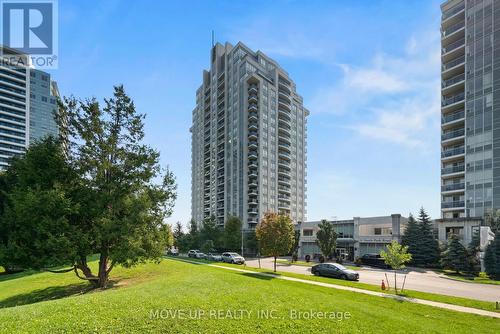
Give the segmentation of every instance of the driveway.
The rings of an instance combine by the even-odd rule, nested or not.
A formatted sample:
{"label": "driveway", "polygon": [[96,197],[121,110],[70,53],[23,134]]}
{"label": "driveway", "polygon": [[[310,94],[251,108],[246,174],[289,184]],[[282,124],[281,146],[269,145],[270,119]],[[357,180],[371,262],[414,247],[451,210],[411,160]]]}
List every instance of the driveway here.
{"label": "driveway", "polygon": [[[462,282],[441,277],[439,274],[433,271],[421,269],[410,269],[406,278],[405,289],[466,298],[492,302],[500,301],[500,285],[483,284]],[[389,279],[389,285],[393,285],[393,271],[363,267],[359,271],[360,277],[359,281],[361,282],[380,286],[381,282],[386,278],[385,273]],[[277,263],[277,270],[279,271],[311,275],[310,267]],[[264,258],[260,260],[262,268],[273,270],[273,258]],[[246,261],[247,266],[259,268],[258,260],[252,259]],[[400,288],[404,275],[398,273],[398,285]]]}

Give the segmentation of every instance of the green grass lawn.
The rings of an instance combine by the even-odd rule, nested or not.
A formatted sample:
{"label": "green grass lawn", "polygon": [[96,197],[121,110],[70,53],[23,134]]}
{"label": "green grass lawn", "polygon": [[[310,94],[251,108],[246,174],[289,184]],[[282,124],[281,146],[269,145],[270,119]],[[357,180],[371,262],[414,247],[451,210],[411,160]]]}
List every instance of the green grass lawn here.
{"label": "green grass lawn", "polygon": [[[284,259],[279,259],[278,258],[277,263],[289,265],[295,265],[302,266],[311,267],[317,264],[319,264],[319,262],[311,262],[301,261],[299,260],[292,263],[291,261]],[[344,267],[357,271],[363,270],[364,269],[360,267],[347,265],[343,264]]]}
{"label": "green grass lawn", "polygon": [[461,275],[454,272],[448,271],[444,270],[446,271],[442,271],[444,275],[451,279],[462,281],[470,283],[491,284],[496,285],[500,285],[500,281],[490,279],[476,276],[473,277]]}
{"label": "green grass lawn", "polygon": [[[73,273],[60,274],[27,272],[0,277],[0,333],[78,333],[82,332],[111,333],[148,332],[175,333],[304,333],[308,332],[329,333],[450,333],[470,333],[472,327],[476,333],[497,333],[500,326],[500,320],[444,310],[427,306],[392,300],[345,291],[258,276],[253,274],[233,272],[200,264],[193,264],[167,259],[158,264],[145,264],[132,269],[117,268],[112,272],[114,286],[104,291],[89,291],[86,283],[76,278]],[[336,313],[337,319],[291,319],[291,310],[303,311],[305,316],[310,310],[324,312],[330,316],[331,312],[349,312],[350,318],[339,321]],[[151,318],[151,311],[163,310],[163,318]],[[264,319],[258,316],[260,310],[276,318]],[[247,310],[241,319],[228,318],[244,314],[239,310]],[[184,319],[172,318],[182,314]],[[204,311],[206,315],[201,316],[198,310]],[[215,314],[219,314],[220,319],[215,319]]]}

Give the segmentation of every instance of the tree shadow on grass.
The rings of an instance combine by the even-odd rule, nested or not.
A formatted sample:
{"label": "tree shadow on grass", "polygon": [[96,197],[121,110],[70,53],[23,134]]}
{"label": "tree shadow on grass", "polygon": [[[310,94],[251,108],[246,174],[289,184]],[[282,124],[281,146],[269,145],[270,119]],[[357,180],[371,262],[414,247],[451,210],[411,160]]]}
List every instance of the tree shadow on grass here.
{"label": "tree shadow on grass", "polygon": [[0,275],[0,282],[8,281],[9,280],[16,279],[32,275],[38,273],[38,272],[31,270],[24,270],[26,271],[22,271],[14,273],[1,272]]}
{"label": "tree shadow on grass", "polygon": [[6,308],[36,303],[44,301],[53,300],[59,299],[67,297],[86,293],[94,289],[90,284],[86,283],[79,283],[77,284],[72,284],[64,286],[57,286],[49,287],[42,289],[32,291],[28,293],[21,294],[9,297],[0,301],[0,308]]}
{"label": "tree shadow on grass", "polygon": [[264,272],[260,273],[242,273],[241,275],[253,278],[255,278],[263,280],[271,280],[276,279],[276,278],[281,275],[271,272]]}

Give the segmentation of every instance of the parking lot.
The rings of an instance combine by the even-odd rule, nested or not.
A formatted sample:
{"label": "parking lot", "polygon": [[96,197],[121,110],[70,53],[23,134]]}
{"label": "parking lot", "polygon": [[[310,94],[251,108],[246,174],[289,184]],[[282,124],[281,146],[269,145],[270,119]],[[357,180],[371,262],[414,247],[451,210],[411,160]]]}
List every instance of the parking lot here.
{"label": "parking lot", "polygon": [[[493,302],[500,301],[500,285],[470,283],[458,281],[442,277],[440,274],[431,270],[417,269],[410,269],[406,278],[405,289],[420,291],[473,299]],[[393,271],[366,267],[362,267],[359,271],[360,277],[359,282],[378,285],[386,278],[386,274],[389,279],[389,283],[392,287],[393,281]],[[309,267],[306,266],[292,265],[277,263],[277,270],[287,272],[312,275]],[[260,258],[261,267],[272,270],[273,268],[273,258]],[[259,261],[256,259],[247,259],[246,266],[259,268]],[[402,284],[403,274],[398,274],[398,287]]]}

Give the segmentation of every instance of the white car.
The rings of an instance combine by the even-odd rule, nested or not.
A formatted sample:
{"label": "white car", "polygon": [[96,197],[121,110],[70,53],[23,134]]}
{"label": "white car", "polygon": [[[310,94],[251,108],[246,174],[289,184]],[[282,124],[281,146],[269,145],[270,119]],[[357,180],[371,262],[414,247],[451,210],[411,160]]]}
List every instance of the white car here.
{"label": "white car", "polygon": [[240,255],[237,253],[229,252],[227,252],[222,254],[222,258],[223,262],[237,264],[243,264],[245,263],[245,259]]}
{"label": "white car", "polygon": [[188,258],[189,257],[197,258],[196,254],[201,252],[198,250],[189,250],[188,254]]}
{"label": "white car", "polygon": [[195,255],[195,258],[201,259],[205,259],[206,255],[205,254],[201,252],[197,252]]}

